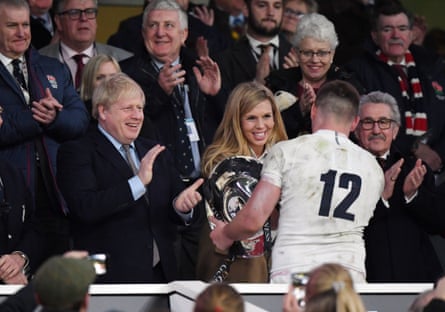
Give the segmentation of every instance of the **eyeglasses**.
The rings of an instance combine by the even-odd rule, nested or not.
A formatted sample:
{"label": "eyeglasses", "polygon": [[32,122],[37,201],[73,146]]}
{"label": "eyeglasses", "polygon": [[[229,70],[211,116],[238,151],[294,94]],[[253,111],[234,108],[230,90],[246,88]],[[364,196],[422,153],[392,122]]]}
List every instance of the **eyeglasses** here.
{"label": "eyeglasses", "polygon": [[85,14],[85,17],[90,20],[92,20],[96,18],[97,17],[98,9],[96,8],[88,8],[84,10],[78,9],[72,9],[68,10],[58,13],[58,15],[63,16],[61,15],[66,15],[72,20],[76,20],[80,19],[82,14]]}
{"label": "eyeglasses", "polygon": [[288,8],[285,8],[284,11],[284,15],[291,17],[298,18],[300,18],[305,15],[304,13],[300,11],[296,11],[292,9]]}
{"label": "eyeglasses", "polygon": [[374,120],[369,118],[365,118],[367,119],[360,120],[360,124],[363,130],[371,130],[373,129],[375,124],[377,124],[380,129],[383,130],[389,129],[391,126],[392,122],[395,122],[395,120],[384,118],[378,120]]}
{"label": "eyeglasses", "polygon": [[330,50],[326,51],[322,50],[318,51],[304,50],[300,50],[299,52],[302,59],[304,60],[308,60],[316,56],[320,59],[326,59],[331,53],[331,51]]}

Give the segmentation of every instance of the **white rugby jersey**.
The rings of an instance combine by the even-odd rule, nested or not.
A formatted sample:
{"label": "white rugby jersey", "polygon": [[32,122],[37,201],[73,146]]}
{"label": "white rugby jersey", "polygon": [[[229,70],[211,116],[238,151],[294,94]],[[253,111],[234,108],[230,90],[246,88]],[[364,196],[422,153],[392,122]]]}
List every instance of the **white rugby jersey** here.
{"label": "white rugby jersey", "polygon": [[313,134],[301,136],[291,140],[277,143],[269,152],[262,169],[262,178],[281,188],[280,213],[277,238],[272,253],[272,261],[271,278],[272,282],[289,282],[290,274],[296,272],[307,272],[319,265],[326,262],[340,263],[350,270],[356,282],[365,282],[365,251],[363,237],[363,230],[371,217],[384,187],[384,175],[374,156],[351,141],[345,135],[329,130],[320,130]]}

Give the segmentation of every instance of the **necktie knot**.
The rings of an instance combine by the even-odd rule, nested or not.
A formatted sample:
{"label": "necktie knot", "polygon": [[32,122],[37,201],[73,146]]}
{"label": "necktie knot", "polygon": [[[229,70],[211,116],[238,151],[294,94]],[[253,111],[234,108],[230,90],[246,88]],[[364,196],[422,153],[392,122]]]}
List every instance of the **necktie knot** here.
{"label": "necktie knot", "polygon": [[256,47],[261,51],[261,55],[262,54],[266,51],[269,46],[274,47],[271,43],[266,43],[268,44],[260,44]]}
{"label": "necktie knot", "polygon": [[275,52],[276,54],[275,46],[273,43],[269,42],[270,43],[266,43],[257,45],[257,49],[261,50],[259,56],[257,53],[257,58],[259,59],[263,54],[269,52],[270,60],[270,69],[272,70],[277,68],[275,62]]}
{"label": "necktie knot", "polygon": [[398,75],[401,79],[403,84],[405,84],[405,88],[407,89],[409,85],[408,82],[408,76],[406,71],[406,67],[404,65],[398,64],[393,64],[392,66],[395,70]]}
{"label": "necktie knot", "polygon": [[386,160],[385,158],[381,157],[376,157],[376,161],[377,160],[379,164],[382,168],[383,169],[385,168]]}
{"label": "necktie knot", "polygon": [[47,22],[45,18],[41,17],[37,17],[37,19],[46,29],[46,24]]}
{"label": "necktie knot", "polygon": [[83,65],[83,58],[87,55],[81,54],[75,54],[77,55],[73,55],[72,57],[76,62],[79,65],[81,62]]}
{"label": "necktie knot", "polygon": [[14,67],[18,66],[19,68],[21,61],[20,59],[13,59],[11,62],[13,66]]}
{"label": "necktie knot", "polygon": [[77,90],[80,87],[83,69],[85,65],[83,61],[83,58],[87,56],[84,54],[77,54],[73,56],[72,57],[76,63],[77,67],[75,77],[75,86]]}

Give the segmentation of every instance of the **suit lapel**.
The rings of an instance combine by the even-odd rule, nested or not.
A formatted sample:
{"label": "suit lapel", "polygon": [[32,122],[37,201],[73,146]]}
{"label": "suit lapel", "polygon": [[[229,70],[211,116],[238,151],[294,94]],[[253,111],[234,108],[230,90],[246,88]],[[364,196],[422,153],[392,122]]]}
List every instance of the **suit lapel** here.
{"label": "suit lapel", "polygon": [[255,77],[256,73],[256,60],[252,54],[251,47],[247,38],[243,37],[233,48],[233,52],[235,56],[234,60],[238,60],[238,65],[241,70],[242,71],[246,72],[248,77]]}
{"label": "suit lapel", "polygon": [[284,58],[289,52],[290,48],[291,48],[289,43],[281,36],[279,36],[279,41],[278,56],[279,62],[278,67],[279,69],[282,68],[282,64],[284,64]]}
{"label": "suit lapel", "polygon": [[6,67],[1,61],[0,64],[0,76],[6,85],[8,85],[13,92],[15,92],[22,100],[25,105],[26,105],[26,101],[23,93],[15,79],[9,72]]}
{"label": "suit lapel", "polygon": [[118,172],[123,176],[127,178],[131,177],[133,173],[131,169],[128,165],[125,160],[120,153],[104,135],[97,129],[95,129],[94,136],[94,140],[96,144],[96,148],[98,153],[103,156],[104,159],[108,159],[112,166],[116,168],[117,172]]}

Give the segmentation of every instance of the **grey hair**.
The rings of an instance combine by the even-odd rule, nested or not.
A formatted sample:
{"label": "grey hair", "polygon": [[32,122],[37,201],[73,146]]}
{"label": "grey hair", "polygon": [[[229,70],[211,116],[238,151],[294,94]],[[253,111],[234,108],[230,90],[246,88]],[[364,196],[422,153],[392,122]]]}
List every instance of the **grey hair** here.
{"label": "grey hair", "polygon": [[[57,1],[56,2],[55,8],[56,12],[54,13],[60,13],[64,11],[66,5],[69,0],[59,0]],[[97,8],[98,6],[98,1],[96,0],[92,0],[94,4],[94,7]]]}
{"label": "grey hair", "polygon": [[117,103],[120,99],[127,98],[139,98],[143,106],[145,106],[145,95],[139,84],[123,72],[118,72],[102,82],[98,86],[93,92],[92,101],[92,116],[97,120],[99,115],[98,108],[101,105],[108,108]]}
{"label": "grey hair", "polygon": [[308,9],[308,13],[316,13],[318,10],[318,3],[314,0],[303,0],[303,2],[307,5]]}
{"label": "grey hair", "polygon": [[387,105],[390,109],[391,113],[391,117],[400,127],[401,121],[401,117],[398,105],[396,99],[390,94],[379,91],[374,91],[362,96],[361,95],[359,106],[359,114],[361,114],[362,107],[366,104],[383,104]]}
{"label": "grey hair", "polygon": [[185,11],[182,10],[182,9],[176,1],[172,0],[153,0],[148,4],[144,11],[143,16],[143,20],[142,27],[145,27],[149,13],[155,10],[166,10],[177,11],[178,13],[181,30],[187,29],[188,27],[188,17]]}
{"label": "grey hair", "polygon": [[0,6],[6,6],[18,8],[25,8],[29,11],[30,10],[28,2],[24,0],[4,0],[0,1]]}
{"label": "grey hair", "polygon": [[310,38],[315,40],[324,42],[328,42],[332,50],[335,50],[339,43],[337,34],[335,30],[334,24],[330,21],[323,15],[316,13],[312,13],[303,16],[299,21],[297,28],[296,34],[291,38],[291,43],[296,47],[300,47],[301,41],[306,38]]}

